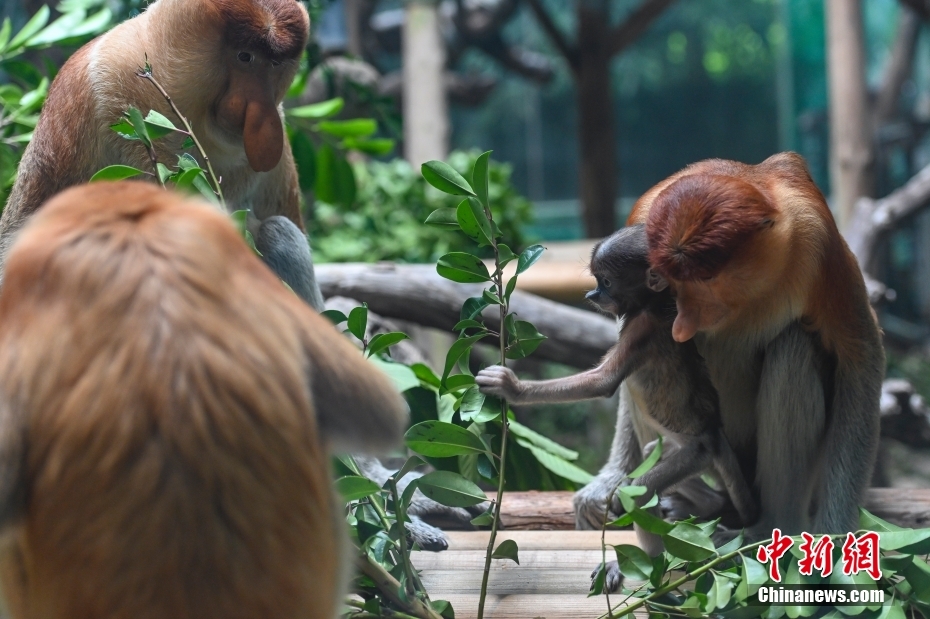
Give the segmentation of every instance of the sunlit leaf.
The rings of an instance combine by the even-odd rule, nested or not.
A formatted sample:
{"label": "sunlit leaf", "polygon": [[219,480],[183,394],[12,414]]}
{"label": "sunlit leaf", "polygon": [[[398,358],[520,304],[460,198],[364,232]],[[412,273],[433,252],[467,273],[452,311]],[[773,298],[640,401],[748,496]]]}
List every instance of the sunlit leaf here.
{"label": "sunlit leaf", "polygon": [[380,486],[376,483],[364,477],[356,476],[347,476],[337,479],[335,482],[336,489],[345,501],[353,501],[370,495],[380,491]]}
{"label": "sunlit leaf", "polygon": [[130,166],[120,165],[111,165],[100,170],[90,178],[90,182],[105,181],[116,181],[134,177],[146,173],[141,170]]}
{"label": "sunlit leaf", "polygon": [[297,118],[325,118],[337,114],[344,106],[344,102],[342,98],[336,98],[318,103],[286,109],[284,114]]}
{"label": "sunlit leaf", "polygon": [[423,164],[421,167],[421,171],[425,180],[431,185],[447,194],[469,196],[475,197],[475,194],[468,182],[456,171],[450,166],[443,162],[434,160]]}

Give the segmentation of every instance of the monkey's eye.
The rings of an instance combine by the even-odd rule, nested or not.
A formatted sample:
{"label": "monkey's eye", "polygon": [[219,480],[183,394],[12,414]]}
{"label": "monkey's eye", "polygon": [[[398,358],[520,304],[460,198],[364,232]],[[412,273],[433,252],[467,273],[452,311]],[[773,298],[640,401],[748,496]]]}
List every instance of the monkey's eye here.
{"label": "monkey's eye", "polygon": [[277,67],[281,65],[281,61],[275,60],[271,60],[271,63],[272,67]]}
{"label": "monkey's eye", "polygon": [[611,286],[612,285],[610,280],[606,278],[604,278],[603,277],[602,282],[605,288],[610,288]]}
{"label": "monkey's eye", "polygon": [[248,52],[243,51],[238,53],[237,56],[238,60],[244,63],[251,63],[254,59],[253,55]]}

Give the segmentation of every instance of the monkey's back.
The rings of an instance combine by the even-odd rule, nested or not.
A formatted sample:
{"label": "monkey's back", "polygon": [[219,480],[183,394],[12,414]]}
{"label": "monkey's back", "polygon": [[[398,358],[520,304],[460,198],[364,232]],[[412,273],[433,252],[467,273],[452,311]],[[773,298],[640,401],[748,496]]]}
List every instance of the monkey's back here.
{"label": "monkey's back", "polygon": [[[671,322],[661,317],[665,312],[646,311],[641,317],[652,321],[652,331],[647,341],[643,343],[642,361],[628,378],[634,391],[644,400],[647,417],[661,429],[672,433],[698,437],[721,425],[717,393],[711,382],[705,365],[693,341],[678,343],[672,337]],[[669,314],[674,316],[674,305]],[[625,337],[621,330],[620,338]]]}
{"label": "monkey's back", "polygon": [[340,563],[341,521],[329,481],[328,457],[321,444],[310,385],[318,374],[298,325],[310,315],[258,262],[240,258],[231,226],[217,230],[196,222],[217,217],[196,206],[179,218],[176,209],[160,213],[157,199],[148,209],[95,216],[87,210],[82,221],[52,220],[43,229],[47,239],[32,238],[13,253],[0,302],[0,381],[3,459],[16,454],[16,429],[28,438],[21,461],[21,516],[13,525],[13,546],[3,554],[4,587],[15,616],[54,618],[328,618],[335,616],[343,569]]}

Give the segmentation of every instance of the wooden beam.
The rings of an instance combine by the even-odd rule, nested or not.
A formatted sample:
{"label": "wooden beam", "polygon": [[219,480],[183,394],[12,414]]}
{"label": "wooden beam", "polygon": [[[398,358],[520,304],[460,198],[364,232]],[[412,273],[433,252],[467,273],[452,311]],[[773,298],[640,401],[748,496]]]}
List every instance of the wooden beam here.
{"label": "wooden beam", "polygon": [[[502,523],[506,529],[521,530],[574,530],[574,514],[572,504],[573,492],[532,492],[512,492],[505,494],[502,503]],[[923,528],[930,527],[930,489],[880,488],[872,488],[867,491],[865,509],[877,516],[894,524],[910,528]]]}

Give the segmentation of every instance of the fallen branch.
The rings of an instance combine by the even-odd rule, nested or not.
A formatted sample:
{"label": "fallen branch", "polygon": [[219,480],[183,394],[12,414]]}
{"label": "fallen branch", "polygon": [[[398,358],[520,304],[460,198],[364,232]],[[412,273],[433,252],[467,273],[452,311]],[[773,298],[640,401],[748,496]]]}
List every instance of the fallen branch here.
{"label": "fallen branch", "polygon": [[[322,264],[314,267],[323,297],[344,296],[366,302],[372,311],[389,318],[402,319],[422,325],[448,331],[459,321],[461,306],[468,297],[479,296],[483,287],[479,284],[459,284],[439,277],[432,265],[405,265],[390,263],[372,264]],[[588,368],[596,364],[617,339],[617,327],[613,320],[597,314],[558,303],[518,290],[513,293],[511,306],[520,319],[531,321],[548,338],[535,353],[540,358],[582,368]],[[485,311],[484,318],[490,328],[499,329],[499,319],[493,307]]]}

